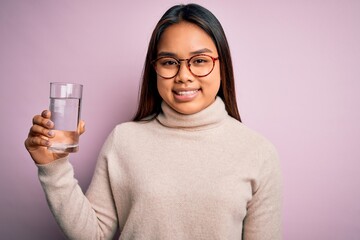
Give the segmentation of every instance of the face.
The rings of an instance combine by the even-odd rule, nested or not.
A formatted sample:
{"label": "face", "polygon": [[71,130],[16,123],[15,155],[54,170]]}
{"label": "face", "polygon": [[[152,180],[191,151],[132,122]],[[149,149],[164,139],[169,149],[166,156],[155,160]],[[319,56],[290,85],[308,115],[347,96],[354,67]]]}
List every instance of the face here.
{"label": "face", "polygon": [[[166,79],[157,74],[157,88],[160,95],[165,102],[176,111],[183,114],[194,114],[204,109],[214,102],[218,91],[220,87],[220,67],[219,60],[217,60],[213,69],[209,75],[202,77],[198,77],[192,74],[186,65],[186,61],[181,61],[180,68],[178,74],[172,78]],[[194,24],[186,22],[181,22],[167,28],[162,35],[159,42],[157,56],[170,56],[179,59],[188,59],[197,54],[206,54],[217,59],[218,55],[216,47],[210,36],[198,26]]]}

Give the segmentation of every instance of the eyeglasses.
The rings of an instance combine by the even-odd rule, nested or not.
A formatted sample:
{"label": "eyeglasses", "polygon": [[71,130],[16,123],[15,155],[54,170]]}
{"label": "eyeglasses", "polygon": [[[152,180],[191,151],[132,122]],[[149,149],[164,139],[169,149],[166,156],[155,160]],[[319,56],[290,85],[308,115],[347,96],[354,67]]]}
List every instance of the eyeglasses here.
{"label": "eyeglasses", "polygon": [[180,69],[180,65],[182,61],[186,61],[186,65],[190,72],[194,75],[198,77],[204,77],[210,74],[214,68],[215,64],[215,61],[219,59],[219,57],[215,58],[211,56],[204,54],[195,55],[188,59],[179,59],[171,57],[166,56],[155,59],[152,63],[155,69],[156,73],[160,76],[165,79],[169,79],[175,77],[178,73]]}

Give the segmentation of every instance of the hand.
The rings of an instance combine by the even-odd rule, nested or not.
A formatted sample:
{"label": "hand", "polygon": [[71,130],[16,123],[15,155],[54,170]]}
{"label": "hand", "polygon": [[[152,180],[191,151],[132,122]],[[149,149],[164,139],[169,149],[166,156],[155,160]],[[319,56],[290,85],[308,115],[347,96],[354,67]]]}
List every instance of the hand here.
{"label": "hand", "polygon": [[[51,115],[51,111],[45,110],[40,115],[36,115],[33,119],[33,125],[30,129],[27,139],[25,141],[25,146],[30,155],[36,164],[44,164],[49,163],[60,158],[65,157],[69,154],[67,153],[55,153],[48,150],[48,147],[51,146],[51,140],[55,135],[54,131],[52,131],[54,124],[50,119]],[[85,130],[85,123],[82,121],[80,121],[78,130],[80,136]]]}

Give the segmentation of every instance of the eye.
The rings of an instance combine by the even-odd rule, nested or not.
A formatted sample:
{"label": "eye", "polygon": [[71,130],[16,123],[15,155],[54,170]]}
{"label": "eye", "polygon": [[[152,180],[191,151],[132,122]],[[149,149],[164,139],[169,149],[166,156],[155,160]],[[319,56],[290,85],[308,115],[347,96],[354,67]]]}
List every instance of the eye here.
{"label": "eye", "polygon": [[162,66],[166,67],[177,66],[178,64],[178,63],[175,59],[171,58],[162,58],[158,60],[158,63]]}
{"label": "eye", "polygon": [[211,60],[208,57],[204,56],[198,56],[200,57],[196,57],[191,60],[191,64],[196,65],[202,65],[206,64]]}

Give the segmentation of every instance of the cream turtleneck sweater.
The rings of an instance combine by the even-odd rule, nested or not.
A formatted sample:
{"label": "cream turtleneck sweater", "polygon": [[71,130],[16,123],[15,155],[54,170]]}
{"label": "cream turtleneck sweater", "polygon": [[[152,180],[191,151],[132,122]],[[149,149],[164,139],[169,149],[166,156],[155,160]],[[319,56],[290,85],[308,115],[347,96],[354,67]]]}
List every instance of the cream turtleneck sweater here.
{"label": "cream turtleneck sweater", "polygon": [[181,115],[163,103],[162,108],[163,112],[154,120],[146,123],[130,122],[118,125],[109,136],[100,153],[94,175],[85,196],[74,177],[73,167],[66,158],[44,165],[38,165],[39,178],[47,197],[50,208],[67,237],[71,239],[112,239],[116,229],[120,228],[120,239],[149,240],[205,239],[203,240],[219,239],[274,240],[281,239],[280,224],[280,179],[279,162],[274,147],[265,139],[228,115],[221,99],[217,98],[215,102],[201,112],[191,115]]}

